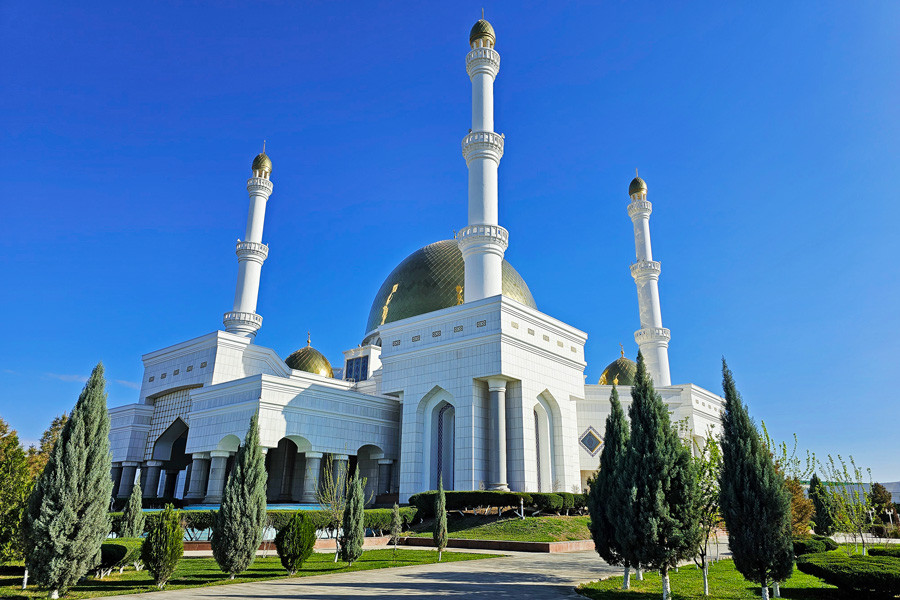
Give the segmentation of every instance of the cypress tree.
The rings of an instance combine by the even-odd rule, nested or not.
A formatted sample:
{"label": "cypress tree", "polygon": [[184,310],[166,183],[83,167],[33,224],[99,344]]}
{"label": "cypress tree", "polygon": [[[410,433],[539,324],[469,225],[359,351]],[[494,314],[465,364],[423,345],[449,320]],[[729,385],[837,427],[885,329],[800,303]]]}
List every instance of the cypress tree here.
{"label": "cypress tree", "polygon": [[626,450],[629,436],[628,425],[619,398],[617,388],[614,383],[610,397],[611,411],[606,420],[603,447],[599,460],[599,470],[590,480],[587,498],[587,506],[590,517],[589,527],[596,551],[603,560],[612,565],[624,565],[625,570],[624,575],[623,589],[630,589],[630,566],[622,552],[617,535],[616,526],[624,506],[621,489],[618,485],[619,475]]}
{"label": "cypress tree", "polygon": [[224,490],[223,500],[217,513],[211,539],[211,545],[214,557],[222,571],[229,573],[231,579],[248,568],[253,562],[262,539],[266,516],[266,474],[264,460],[259,443],[258,414],[253,414],[244,443],[239,448]]}
{"label": "cypress tree", "polygon": [[825,486],[818,477],[816,473],[811,476],[808,494],[814,505],[814,532],[819,535],[829,536],[833,534],[835,530],[835,522],[834,507],[830,496]]}
{"label": "cypress tree", "polygon": [[639,353],[630,409],[630,435],[619,481],[630,504],[622,513],[621,530],[623,534],[620,540],[625,557],[630,563],[660,570],[663,586],[663,600],[668,599],[670,591],[668,572],[670,568],[676,567],[679,561],[693,556],[700,539],[699,517],[696,504],[697,480],[690,451],[682,442],[671,423],[668,410],[661,397],[655,390],[641,353]]}
{"label": "cypress tree", "polygon": [[447,546],[448,540],[448,536],[446,512],[446,500],[442,482],[442,476],[439,476],[439,485],[435,500],[435,518],[433,534],[434,543],[438,551],[438,561],[441,561],[443,551]]}
{"label": "cypress tree", "polygon": [[277,532],[275,539],[275,545],[282,564],[290,575],[294,575],[298,569],[302,567],[302,563],[312,555],[316,539],[316,528],[312,520],[305,515],[303,511],[296,511],[287,525]]}
{"label": "cypress tree", "polygon": [[351,566],[353,562],[362,556],[365,533],[364,520],[364,480],[355,475],[351,478],[346,487],[347,499],[342,522],[341,558]]}
{"label": "cypress tree", "polygon": [[0,564],[21,557],[21,523],[32,481],[25,452],[21,446],[16,430],[11,431],[4,420],[0,418]]}
{"label": "cypress tree", "polygon": [[760,439],[758,430],[752,421],[737,389],[731,372],[723,358],[723,388],[726,402],[723,420],[723,437],[721,442],[723,458],[720,487],[720,502],[729,537],[735,568],[748,580],[758,583],[761,587],[763,599],[768,599],[768,583],[783,581],[791,575],[793,568],[793,549],[791,537],[791,520],[790,501],[782,476],[777,473],[770,454]]}
{"label": "cypress tree", "polygon": [[26,568],[40,586],[48,589],[53,598],[63,593],[100,562],[100,547],[110,531],[108,510],[113,484],[110,477],[111,461],[109,438],[109,418],[107,414],[104,370],[101,362],[94,369],[62,430],[47,464],[31,494],[24,521],[26,548]]}
{"label": "cypress tree", "polygon": [[122,538],[138,538],[143,535],[144,529],[145,517],[142,508],[142,492],[139,482],[136,482],[133,487],[127,503],[124,509],[119,533]]}
{"label": "cypress tree", "polygon": [[179,516],[174,510],[172,504],[167,504],[157,518],[152,519],[147,536],[141,546],[141,560],[151,574],[158,588],[162,589],[176,569],[178,563],[183,555],[183,530],[181,526]]}

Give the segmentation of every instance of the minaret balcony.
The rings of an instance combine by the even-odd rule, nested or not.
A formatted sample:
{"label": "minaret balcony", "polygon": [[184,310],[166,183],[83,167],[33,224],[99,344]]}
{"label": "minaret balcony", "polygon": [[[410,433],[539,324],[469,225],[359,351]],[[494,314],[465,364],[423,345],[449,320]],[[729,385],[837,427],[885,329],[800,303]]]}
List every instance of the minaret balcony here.
{"label": "minaret balcony", "polygon": [[505,137],[503,135],[490,131],[474,131],[466,135],[462,141],[462,153],[468,166],[473,160],[480,159],[493,159],[498,165],[503,154]]}
{"label": "minaret balcony", "polygon": [[509,231],[498,225],[470,225],[456,232],[456,241],[465,258],[467,253],[480,249],[483,252],[491,252],[498,253],[502,256],[509,244]]}
{"label": "minaret balcony", "polygon": [[633,220],[637,217],[649,217],[652,211],[652,204],[646,200],[634,200],[629,204],[628,209],[629,217]]}
{"label": "minaret balcony", "polygon": [[653,261],[641,260],[631,265],[630,269],[632,276],[636,281],[646,279],[658,279],[661,272],[661,264],[657,261]]}
{"label": "minaret balcony", "polygon": [[247,180],[247,189],[250,194],[262,194],[266,196],[270,196],[273,190],[273,185],[271,181],[260,177],[253,177]]}
{"label": "minaret balcony", "polygon": [[466,68],[470,79],[480,73],[486,73],[495,78],[499,71],[500,61],[500,54],[493,49],[484,47],[474,49],[467,54],[466,61]]}
{"label": "minaret balcony", "polygon": [[240,261],[247,260],[252,260],[261,263],[267,258],[268,250],[268,246],[265,244],[247,241],[238,241],[236,245],[236,254],[239,258]]}
{"label": "minaret balcony", "polygon": [[643,328],[635,332],[634,337],[636,343],[640,346],[651,343],[658,343],[662,342],[667,345],[671,338],[670,330],[668,328],[658,327],[651,327],[647,328]]}
{"label": "minaret balcony", "polygon": [[263,319],[261,315],[255,313],[247,312],[232,311],[224,314],[223,321],[227,332],[253,336],[261,328]]}

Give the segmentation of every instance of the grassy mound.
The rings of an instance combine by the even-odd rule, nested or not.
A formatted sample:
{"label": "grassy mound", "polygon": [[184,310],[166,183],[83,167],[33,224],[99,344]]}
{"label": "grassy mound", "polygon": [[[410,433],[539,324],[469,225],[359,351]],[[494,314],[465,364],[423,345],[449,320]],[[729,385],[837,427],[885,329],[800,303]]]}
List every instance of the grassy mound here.
{"label": "grassy mound", "polygon": [[[477,516],[467,515],[463,517],[451,513],[448,517],[448,530],[450,538],[490,540],[545,542],[586,540],[591,539],[588,528],[589,516],[551,516],[519,518],[504,518],[498,520],[496,516]],[[420,537],[431,537],[434,521],[430,519],[423,523],[412,525],[410,535]]]}

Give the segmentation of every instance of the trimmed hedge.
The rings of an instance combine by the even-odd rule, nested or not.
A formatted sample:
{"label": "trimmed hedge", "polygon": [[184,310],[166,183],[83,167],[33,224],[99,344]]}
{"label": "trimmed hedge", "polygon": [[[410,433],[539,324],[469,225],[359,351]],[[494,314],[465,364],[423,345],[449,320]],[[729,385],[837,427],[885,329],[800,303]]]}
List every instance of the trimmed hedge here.
{"label": "trimmed hedge", "polygon": [[[196,533],[206,530],[211,530],[215,521],[217,511],[196,511],[184,510],[177,513],[181,520],[182,525],[188,534],[189,539],[196,539]],[[391,509],[367,509],[364,513],[364,526],[371,529],[390,530]],[[279,532],[290,520],[297,511],[287,510],[268,510],[267,515],[267,524]],[[302,511],[317,529],[325,529],[329,525],[327,516],[324,511],[308,511]],[[402,522],[405,528],[412,522],[416,514],[416,509],[412,507],[402,507],[400,511]],[[118,535],[120,531],[122,513],[110,513],[112,527],[112,531]],[[145,521],[145,533],[155,523],[161,513],[147,513]]]}
{"label": "trimmed hedge", "polygon": [[834,585],[844,591],[864,594],[868,597],[892,597],[900,593],[900,559],[883,556],[850,556],[838,551],[805,555],[797,559],[797,568],[802,572],[817,577],[829,584]]}
{"label": "trimmed hedge", "polygon": [[106,570],[127,565],[132,563],[139,559],[143,540],[140,538],[116,538],[104,542],[101,546],[101,560],[98,568]]}
{"label": "trimmed hedge", "polygon": [[867,549],[870,556],[878,556],[889,557],[893,558],[900,559],[900,546],[890,546],[886,547],[875,547]]}
{"label": "trimmed hedge", "polygon": [[532,493],[532,506],[541,512],[554,511],[558,511],[563,508],[564,502],[562,494],[556,493]]}
{"label": "trimmed hedge", "polygon": [[576,494],[569,492],[558,492],[557,494],[562,498],[563,502],[561,509],[565,510],[569,510],[575,508],[575,500]]}
{"label": "trimmed hedge", "polygon": [[829,537],[820,535],[813,535],[812,538],[813,539],[823,542],[827,551],[837,550],[841,546],[835,541]]}
{"label": "trimmed hedge", "polygon": [[793,541],[794,555],[798,557],[809,554],[823,553],[826,552],[826,547],[824,542],[810,538],[794,538]]}
{"label": "trimmed hedge", "polygon": [[[532,504],[532,495],[527,493],[500,491],[474,490],[476,491],[445,491],[447,511],[460,510],[481,507],[518,507],[521,499],[527,507]],[[432,490],[410,496],[410,504],[415,505],[418,511],[417,516],[425,518],[434,516],[434,503],[437,492]]]}

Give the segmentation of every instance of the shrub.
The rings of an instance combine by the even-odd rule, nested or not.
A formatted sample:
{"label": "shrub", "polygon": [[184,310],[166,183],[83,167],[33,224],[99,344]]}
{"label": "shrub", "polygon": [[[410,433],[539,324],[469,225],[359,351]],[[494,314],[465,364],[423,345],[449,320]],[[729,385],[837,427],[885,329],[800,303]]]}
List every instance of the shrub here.
{"label": "shrub", "polygon": [[587,493],[574,494],[574,508],[579,511],[582,512],[587,509]]}
{"label": "shrub", "polygon": [[104,574],[107,574],[116,568],[122,569],[126,565],[136,562],[140,557],[143,540],[139,538],[118,538],[104,542],[101,546],[101,556],[100,563],[97,568],[101,579]]}
{"label": "shrub", "polygon": [[[463,510],[489,506],[501,508],[512,507],[518,507],[521,499],[526,505],[530,505],[532,501],[530,494],[518,492],[475,490],[473,491],[445,491],[446,507],[448,511]],[[434,516],[434,504],[437,492],[432,490],[415,494],[410,497],[410,503],[417,507],[418,512],[416,516],[426,518]]]}
{"label": "shrub", "polygon": [[799,557],[800,556],[809,554],[822,553],[826,552],[826,547],[824,542],[810,538],[804,538],[796,537],[793,540],[794,555]]}
{"label": "shrub", "polygon": [[561,495],[556,493],[532,493],[532,506],[541,512],[558,511],[563,507],[563,499]]}
{"label": "shrub", "polygon": [[878,547],[870,548],[868,551],[869,556],[876,556],[896,558],[900,559],[900,546],[889,546],[887,547]]}
{"label": "shrub", "polygon": [[840,548],[839,544],[829,537],[820,535],[813,535],[812,538],[813,539],[823,542],[827,551],[836,550]]}
{"label": "shrub", "polygon": [[153,519],[147,538],[143,542],[141,550],[141,558],[160,590],[171,576],[183,554],[183,530],[180,524],[180,518],[171,505],[167,505],[163,512]]}
{"label": "shrub", "polygon": [[575,507],[575,500],[576,494],[569,492],[557,492],[557,495],[562,498],[562,509],[567,511]]}
{"label": "shrub", "polygon": [[864,594],[868,597],[882,596],[891,597],[900,593],[900,563],[897,559],[884,556],[851,556],[838,552],[810,554],[797,559],[797,568],[804,573],[817,577],[829,584],[834,585],[844,591],[859,594]]}
{"label": "shrub", "polygon": [[275,537],[275,544],[277,552],[283,566],[292,576],[298,569],[302,567],[302,563],[312,555],[316,538],[316,529],[312,521],[301,511],[296,511],[286,526],[279,530]]}

